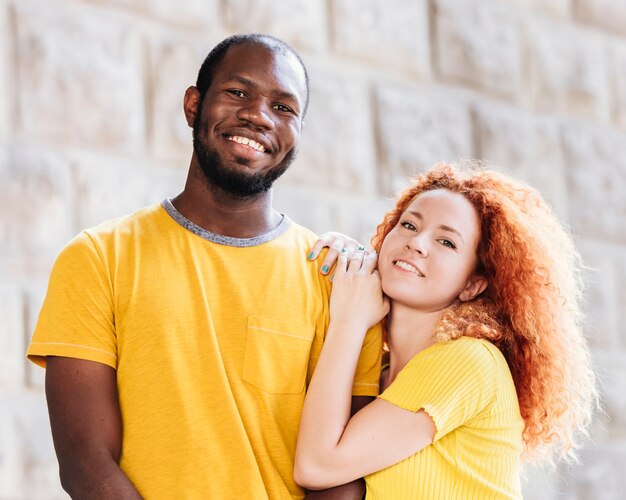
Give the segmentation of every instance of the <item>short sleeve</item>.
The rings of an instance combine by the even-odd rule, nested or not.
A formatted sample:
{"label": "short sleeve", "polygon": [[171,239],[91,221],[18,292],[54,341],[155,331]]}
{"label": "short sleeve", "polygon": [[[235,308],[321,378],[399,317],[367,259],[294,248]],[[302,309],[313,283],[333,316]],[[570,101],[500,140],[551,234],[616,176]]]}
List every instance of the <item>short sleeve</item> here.
{"label": "short sleeve", "polygon": [[378,324],[370,329],[369,329],[365,337],[363,345],[357,365],[355,375],[352,394],[356,396],[378,396],[381,367],[383,335],[382,337],[382,326]]}
{"label": "short sleeve", "polygon": [[436,344],[416,355],[405,367],[389,387],[381,394],[380,398],[402,408],[412,411],[424,410],[432,417],[437,430],[433,440],[436,441],[455,429],[461,426],[488,409],[495,400],[498,372],[496,362],[485,341],[463,337],[447,343]]}
{"label": "short sleeve", "polygon": [[117,358],[116,337],[114,323],[114,310],[113,293],[109,270],[102,253],[88,233],[83,232],[72,240],[59,255],[52,269],[47,292],[27,354],[28,359],[45,368],[46,356],[56,356],[69,357],[99,362],[116,368]]}

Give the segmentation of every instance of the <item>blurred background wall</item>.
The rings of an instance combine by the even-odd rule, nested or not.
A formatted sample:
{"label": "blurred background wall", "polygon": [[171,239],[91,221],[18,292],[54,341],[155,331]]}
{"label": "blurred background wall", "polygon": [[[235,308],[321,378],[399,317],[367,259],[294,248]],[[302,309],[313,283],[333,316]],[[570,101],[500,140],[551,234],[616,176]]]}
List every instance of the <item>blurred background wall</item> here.
{"label": "blurred background wall", "polygon": [[211,46],[234,32],[259,31],[281,37],[300,51],[311,73],[312,99],[298,159],[276,188],[275,205],[315,231],[339,230],[367,240],[395,192],[413,174],[440,160],[484,158],[540,188],[562,219],[571,226],[587,266],[588,336],[601,382],[605,415],[598,417],[579,466],[529,470],[525,486],[526,499],[619,499],[626,493],[626,31],[626,0],[85,0],[0,0],[0,499],[41,499],[66,498],[59,485],[43,392],[43,370],[25,363],[24,355],[46,288],[49,270],[58,251],[80,229],[179,193],[183,185],[191,149],[191,135],[182,115],[182,96]]}

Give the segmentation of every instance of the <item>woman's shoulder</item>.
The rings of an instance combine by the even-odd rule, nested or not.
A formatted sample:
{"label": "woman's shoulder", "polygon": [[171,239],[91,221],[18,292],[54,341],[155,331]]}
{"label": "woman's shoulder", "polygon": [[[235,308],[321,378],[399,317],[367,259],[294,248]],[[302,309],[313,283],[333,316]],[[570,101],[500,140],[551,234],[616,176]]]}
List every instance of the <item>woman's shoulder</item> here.
{"label": "woman's shoulder", "polygon": [[411,361],[418,363],[426,362],[435,363],[443,362],[449,368],[456,364],[465,367],[473,366],[478,366],[485,370],[491,367],[495,369],[503,363],[506,365],[506,361],[498,348],[488,340],[466,336],[462,336],[453,340],[442,342],[438,342],[422,353],[421,359],[417,356]]}

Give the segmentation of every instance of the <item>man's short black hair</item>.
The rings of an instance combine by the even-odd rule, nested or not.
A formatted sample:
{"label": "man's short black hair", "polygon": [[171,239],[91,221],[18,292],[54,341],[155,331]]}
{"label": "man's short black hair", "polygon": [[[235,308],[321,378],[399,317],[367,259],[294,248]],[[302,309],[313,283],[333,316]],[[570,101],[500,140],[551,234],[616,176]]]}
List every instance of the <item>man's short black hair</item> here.
{"label": "man's short black hair", "polygon": [[197,79],[196,86],[200,94],[200,102],[202,102],[207,91],[210,86],[216,69],[226,54],[229,48],[233,46],[247,44],[256,44],[265,46],[273,51],[277,51],[281,53],[294,55],[302,66],[305,75],[306,93],[304,106],[302,117],[304,117],[308,108],[310,93],[310,86],[308,73],[305,65],[302,59],[294,49],[282,40],[268,35],[256,33],[249,33],[247,34],[239,34],[231,36],[223,40],[214,47],[207,56],[200,68]]}

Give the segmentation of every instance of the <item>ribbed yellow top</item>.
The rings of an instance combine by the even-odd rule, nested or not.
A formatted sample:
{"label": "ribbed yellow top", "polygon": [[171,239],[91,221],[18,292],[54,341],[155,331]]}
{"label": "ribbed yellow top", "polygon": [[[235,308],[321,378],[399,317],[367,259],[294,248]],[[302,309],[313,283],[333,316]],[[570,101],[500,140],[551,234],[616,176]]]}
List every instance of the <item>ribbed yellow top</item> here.
{"label": "ribbed yellow top", "polygon": [[395,465],[366,477],[368,500],[387,499],[479,500],[521,498],[519,471],[523,425],[514,384],[506,361],[498,349],[487,341],[464,337],[454,341],[436,344],[417,354],[404,368],[393,382],[379,397],[410,411],[425,410],[433,419],[437,429],[433,443],[418,453]]}

